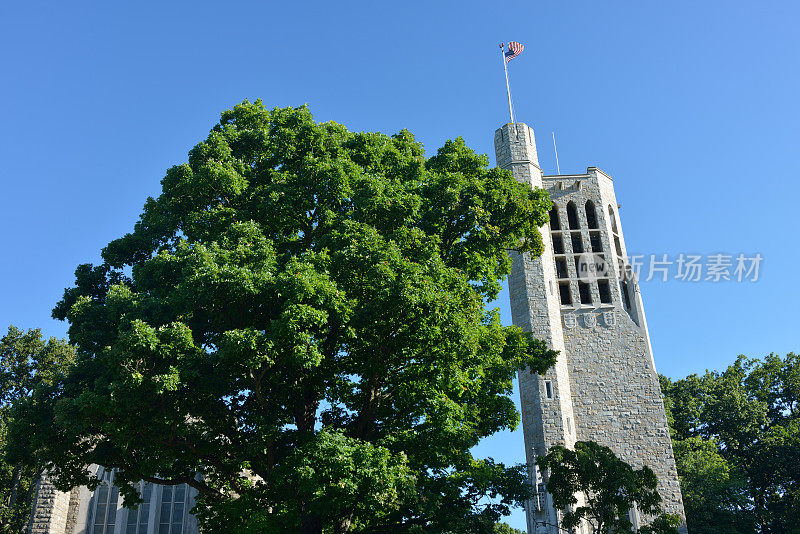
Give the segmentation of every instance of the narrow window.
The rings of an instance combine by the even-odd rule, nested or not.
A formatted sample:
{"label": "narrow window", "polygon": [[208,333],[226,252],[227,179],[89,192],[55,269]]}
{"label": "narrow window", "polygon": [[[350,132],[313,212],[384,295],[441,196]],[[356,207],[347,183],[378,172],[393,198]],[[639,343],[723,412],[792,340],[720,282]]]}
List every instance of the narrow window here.
{"label": "narrow window", "polygon": [[549,213],[550,225],[550,230],[561,230],[560,224],[560,220],[558,212],[558,208],[554,205],[553,206]]}
{"label": "narrow window", "polygon": [[612,303],[612,299],[610,290],[610,286],[608,280],[598,280],[598,289],[601,302],[602,303],[608,304]]}
{"label": "narrow window", "polygon": [[567,263],[565,258],[556,258],[555,261],[557,277],[561,279],[568,278]]}
{"label": "narrow window", "polygon": [[587,200],[585,207],[586,216],[587,220],[587,224],[590,229],[595,229],[599,228],[597,218],[595,207],[594,203],[590,200]]}
{"label": "narrow window", "polygon": [[608,205],[608,210],[612,228],[613,233],[618,233],[617,225],[615,215],[613,209],[611,205]]}
{"label": "narrow window", "polygon": [[146,482],[141,485],[139,490],[143,502],[137,508],[128,511],[126,526],[126,534],[147,534],[150,508],[150,501],[152,494],[152,484]]}
{"label": "narrow window", "polygon": [[546,397],[551,400],[553,396],[552,391],[552,386],[551,381],[547,380],[549,381],[545,381],[545,383]]}
{"label": "narrow window", "polygon": [[569,227],[571,229],[578,229],[580,228],[578,220],[577,208],[574,202],[570,201],[567,205],[567,212]]}
{"label": "narrow window", "polygon": [[622,258],[623,254],[622,253],[620,241],[618,236],[614,234],[614,239],[616,252],[618,256],[618,257]]}
{"label": "narrow window", "polygon": [[625,281],[620,282],[620,287],[624,302],[624,304],[627,310],[631,310],[631,305],[630,298],[628,292],[628,283],[629,282]]}
{"label": "narrow window", "polygon": [[591,292],[589,284],[584,282],[578,282],[579,291],[579,295],[581,304],[592,304]]}
{"label": "narrow window", "polygon": [[555,233],[551,235],[552,239],[554,254],[564,254],[564,243],[563,238],[561,234],[555,234]]}
{"label": "narrow window", "polygon": [[569,282],[559,282],[560,301],[562,305],[571,305],[572,303],[570,290],[569,286]]}
{"label": "narrow window", "polygon": [[590,232],[590,240],[591,248],[593,252],[602,252],[602,244],[600,232]]}
{"label": "narrow window", "polygon": [[581,234],[580,232],[572,232],[571,238],[573,253],[583,253],[584,251]]}
{"label": "narrow window", "polygon": [[571,418],[568,416],[566,420],[567,424],[567,429],[569,434],[572,434],[572,429]]}

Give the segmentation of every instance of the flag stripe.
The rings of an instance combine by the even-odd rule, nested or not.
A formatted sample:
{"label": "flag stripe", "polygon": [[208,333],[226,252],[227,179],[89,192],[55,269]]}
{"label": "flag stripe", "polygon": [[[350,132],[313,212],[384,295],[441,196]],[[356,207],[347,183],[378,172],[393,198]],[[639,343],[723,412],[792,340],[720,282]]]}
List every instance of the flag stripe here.
{"label": "flag stripe", "polygon": [[520,43],[512,41],[508,45],[508,50],[505,54],[506,63],[518,56],[523,52],[525,46]]}

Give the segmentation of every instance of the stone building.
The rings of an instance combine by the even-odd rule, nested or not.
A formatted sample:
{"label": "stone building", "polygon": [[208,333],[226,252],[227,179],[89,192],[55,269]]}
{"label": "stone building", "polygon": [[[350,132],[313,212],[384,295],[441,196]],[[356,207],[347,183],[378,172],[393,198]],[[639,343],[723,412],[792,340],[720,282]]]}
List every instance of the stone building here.
{"label": "stone building", "polygon": [[29,528],[29,534],[198,534],[197,520],[188,512],[193,506],[197,491],[184,484],[173,486],[164,486],[140,482],[139,492],[143,502],[131,511],[123,506],[123,501],[113,483],[114,472],[92,465],[91,469],[102,483],[93,491],[85,487],[74,488],[71,492],[59,492],[45,474],[39,482],[34,500],[34,506]]}
{"label": "stone building", "polygon": [[[540,258],[514,254],[509,289],[513,323],[543,340],[560,353],[556,365],[543,375],[520,372],[520,393],[526,456],[532,478],[536,481],[537,495],[526,507],[529,534],[556,534],[560,511],[554,509],[533,460],[558,443],[572,448],[576,441],[592,440],[610,447],[619,457],[636,467],[649,466],[657,474],[665,511],[685,517],[670,437],[638,284],[626,261],[626,251],[612,178],[596,167],[588,167],[586,174],[544,176],[539,166],[533,129],[522,123],[507,123],[494,133],[497,165],[512,172],[517,181],[549,191],[553,204],[549,223],[542,228],[545,250]],[[635,513],[631,520],[637,525],[642,519]]]}
{"label": "stone building", "polygon": [[[509,286],[513,323],[545,340],[560,353],[556,366],[543,375],[520,373],[521,404],[527,461],[539,492],[526,508],[529,534],[556,534],[560,511],[554,510],[533,461],[556,443],[571,446],[578,440],[593,440],[611,447],[617,455],[635,466],[648,465],[657,473],[666,511],[684,515],[669,433],[638,286],[634,277],[626,275],[625,246],[611,177],[593,166],[585,174],[544,176],[539,166],[533,130],[523,123],[510,123],[495,131],[495,147],[498,166],[510,170],[518,181],[548,190],[554,204],[549,223],[542,229],[546,248],[541,258],[515,255]],[[125,508],[113,484],[114,473],[95,466],[94,471],[103,482],[94,492],[82,487],[67,493],[58,492],[45,475],[38,485],[29,534],[196,534],[197,522],[188,512],[194,504],[195,491],[186,485],[170,487],[142,483],[139,491],[145,502],[132,511]]]}

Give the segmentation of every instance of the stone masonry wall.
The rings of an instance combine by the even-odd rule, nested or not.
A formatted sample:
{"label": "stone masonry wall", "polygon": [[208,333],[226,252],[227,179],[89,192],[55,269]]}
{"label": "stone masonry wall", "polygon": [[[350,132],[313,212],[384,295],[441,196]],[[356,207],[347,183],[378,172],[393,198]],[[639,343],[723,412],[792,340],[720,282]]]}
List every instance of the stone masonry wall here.
{"label": "stone masonry wall", "polygon": [[[665,412],[649,340],[639,288],[635,281],[629,282],[633,292],[631,310],[627,311],[621,295],[619,271],[611,268],[609,275],[612,291],[612,304],[601,304],[596,284],[591,283],[592,305],[562,306],[565,346],[567,350],[573,394],[573,406],[579,440],[592,440],[612,448],[619,457],[637,467],[647,465],[657,474],[665,511],[685,516]],[[614,214],[623,260],[626,253],[624,237],[611,178],[595,168],[590,168],[588,173],[564,180],[560,177],[545,177],[544,181],[562,216],[566,218],[566,206],[569,201],[575,202],[584,244],[588,246],[588,223],[584,206],[589,199],[595,203],[603,252],[610,265],[617,264],[609,210]],[[572,285],[578,283],[573,262],[567,261]],[[571,240],[564,239],[567,256],[573,253]]]}
{"label": "stone masonry wall", "polygon": [[[550,258],[547,262],[526,254],[511,253],[513,264],[509,280],[509,290],[513,323],[543,340],[553,349],[560,352],[555,365],[542,376],[526,371],[519,372],[519,380],[525,450],[531,481],[538,487],[547,480],[538,471],[534,463],[535,457],[545,454],[552,445],[559,444],[573,447],[575,439],[571,388],[557,295],[552,284],[548,286],[544,281],[554,279],[555,275],[550,239],[544,239],[545,248],[542,258]],[[542,188],[542,172],[538,165],[533,131],[525,123],[505,124],[495,132],[495,147],[497,160],[500,167],[511,171],[517,181],[535,188]],[[526,508],[529,532],[556,534],[560,515],[545,492],[541,492]],[[550,396],[546,392],[546,385],[550,386]],[[547,234],[546,224],[541,230]]]}
{"label": "stone masonry wall", "polygon": [[48,475],[44,474],[38,481],[31,520],[29,527],[29,534],[64,534],[66,530],[67,520],[69,512],[70,494],[57,490]]}
{"label": "stone masonry wall", "polygon": [[[657,473],[665,510],[684,515],[669,434],[638,285],[633,280],[623,283],[616,268],[626,255],[612,179],[594,166],[581,175],[543,176],[537,160],[533,131],[525,124],[505,124],[494,134],[498,167],[511,170],[518,182],[547,189],[560,213],[568,271],[568,279],[557,277],[549,224],[542,228],[545,250],[540,259],[512,253],[513,265],[508,284],[513,322],[560,352],[556,366],[542,376],[523,371],[519,377],[524,438],[529,471],[533,482],[547,481],[532,463],[555,443],[573,447],[576,440],[592,440],[611,447],[619,457],[637,467],[647,465]],[[580,304],[578,278],[574,259],[581,251],[573,251],[566,210],[569,200],[576,204],[584,251],[590,250],[590,231],[600,238],[602,253],[611,269],[607,276],[612,302],[602,303],[596,281],[589,283],[592,304]],[[527,508],[529,533],[548,534],[558,532],[555,524],[561,516],[545,493]],[[595,203],[598,228],[589,230],[584,207],[588,199]],[[571,305],[561,305],[557,287],[567,279],[573,299]],[[620,250],[617,254],[612,230],[612,216],[615,220]],[[626,293],[631,306],[626,306]],[[550,383],[550,396],[545,386]]]}

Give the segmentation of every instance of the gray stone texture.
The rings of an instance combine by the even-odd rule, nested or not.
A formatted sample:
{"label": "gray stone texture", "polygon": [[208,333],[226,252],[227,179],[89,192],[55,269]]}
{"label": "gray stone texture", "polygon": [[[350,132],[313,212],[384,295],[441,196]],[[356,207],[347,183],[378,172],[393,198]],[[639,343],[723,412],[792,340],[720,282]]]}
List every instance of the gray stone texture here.
{"label": "gray stone texture", "polygon": [[29,526],[29,534],[65,534],[67,526],[70,507],[70,493],[62,492],[56,489],[48,475],[44,474],[39,480],[36,489],[33,512]]}
{"label": "gray stone texture", "polygon": [[[605,261],[610,266],[624,265],[626,256],[618,209],[611,178],[597,168],[589,167],[586,174],[543,176],[538,164],[533,130],[523,123],[508,123],[495,132],[495,147],[498,166],[512,171],[516,181],[548,190],[559,213],[564,252],[568,272],[567,277],[558,278],[549,223],[541,228],[546,249],[540,259],[512,253],[513,265],[508,281],[513,323],[534,334],[560,353],[556,365],[543,376],[523,371],[519,377],[524,438],[529,471],[541,494],[526,507],[529,533],[556,533],[560,512],[554,509],[541,483],[546,481],[546,474],[538,473],[533,461],[557,443],[571,448],[576,441],[592,440],[612,448],[616,454],[636,467],[647,465],[657,473],[664,510],[684,517],[681,495],[661,393],[655,368],[638,283],[615,266],[603,276],[610,288],[610,302],[602,303],[597,280],[586,280],[591,294],[591,304],[581,304],[578,274],[574,260],[581,252],[573,249],[566,204],[575,203],[579,226],[573,231],[580,236],[584,251],[591,250],[591,233],[599,241]],[[590,230],[585,209],[587,201],[594,202],[598,228]],[[559,281],[568,284],[573,303],[562,306],[558,288]]]}

